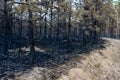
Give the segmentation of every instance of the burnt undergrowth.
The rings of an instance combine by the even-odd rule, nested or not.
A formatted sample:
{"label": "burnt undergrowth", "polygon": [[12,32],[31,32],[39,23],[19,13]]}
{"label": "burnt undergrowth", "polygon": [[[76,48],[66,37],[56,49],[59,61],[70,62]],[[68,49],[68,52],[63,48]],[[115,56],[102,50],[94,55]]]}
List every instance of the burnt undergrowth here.
{"label": "burnt undergrowth", "polygon": [[[53,43],[46,44],[44,43],[39,43],[42,45],[38,46],[37,44],[38,44],[37,42],[36,47],[39,49],[40,47],[40,50],[36,50],[35,51],[35,59],[33,64],[31,66],[29,63],[29,51],[27,51],[21,50],[21,54],[22,53],[20,57],[16,57],[15,52],[9,52],[9,56],[11,56],[7,59],[2,59],[1,57],[0,64],[0,77],[8,76],[8,74],[6,73],[10,72],[8,73],[13,73],[13,74],[17,72],[26,72],[28,70],[32,69],[34,67],[40,67],[50,69],[55,69],[59,67],[59,66],[67,63],[76,58],[81,58],[77,55],[82,54],[89,55],[91,51],[100,49],[104,49],[105,48],[104,44],[108,42],[107,41],[102,39],[97,42],[92,44],[88,45],[82,49],[79,45],[81,44],[77,43],[72,43],[71,51],[68,54],[65,47],[64,49],[64,46],[60,47],[58,43],[57,46],[55,42],[55,44]],[[41,51],[42,50],[44,51]]]}

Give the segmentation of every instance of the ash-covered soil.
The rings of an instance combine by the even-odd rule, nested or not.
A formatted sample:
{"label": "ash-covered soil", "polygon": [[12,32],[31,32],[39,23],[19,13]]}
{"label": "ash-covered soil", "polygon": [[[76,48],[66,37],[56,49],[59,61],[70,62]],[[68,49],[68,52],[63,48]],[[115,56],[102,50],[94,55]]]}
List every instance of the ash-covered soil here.
{"label": "ash-covered soil", "polygon": [[[13,69],[12,68],[14,64],[14,66],[13,71],[15,67],[16,68],[20,68],[15,70],[19,70],[13,72],[12,70],[7,71],[2,74],[0,74],[0,80],[120,80],[120,40],[114,39],[103,38],[106,40],[105,44],[103,44],[104,48],[97,48],[96,50],[96,47],[101,47],[98,45],[94,45],[88,53],[78,54],[72,53],[74,54],[68,54],[60,56],[60,61],[63,58],[70,59],[62,62],[64,63],[58,65],[56,64],[57,62],[53,63],[55,62],[51,60],[50,61],[45,63],[44,66],[41,66],[40,63],[35,65],[31,67],[27,66],[25,66],[21,64],[14,63],[10,61],[6,63],[2,62],[1,61],[0,68],[6,69],[7,68]],[[53,65],[53,67],[49,66],[47,65]],[[7,67],[10,66],[11,64],[11,67]],[[70,57],[67,57],[68,56]]]}

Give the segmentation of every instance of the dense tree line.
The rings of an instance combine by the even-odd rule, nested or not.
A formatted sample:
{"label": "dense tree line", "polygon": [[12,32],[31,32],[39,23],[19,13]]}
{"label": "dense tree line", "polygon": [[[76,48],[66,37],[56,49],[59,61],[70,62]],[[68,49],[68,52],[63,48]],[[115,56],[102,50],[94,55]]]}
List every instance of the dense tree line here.
{"label": "dense tree line", "polygon": [[63,50],[65,50],[65,52],[70,53],[76,48],[76,43],[77,43],[80,50],[87,48],[87,46],[91,46],[92,44],[97,43],[100,39],[100,37],[106,37],[119,38],[120,36],[120,31],[119,24],[120,26],[119,19],[120,21],[119,8],[120,4],[118,3],[115,5],[112,4],[114,3],[110,0],[40,0],[42,1],[36,0],[28,0],[25,2],[18,2],[6,0],[1,0],[0,9],[0,56],[3,56],[7,58],[7,59],[10,58],[11,53],[15,53],[13,54],[16,55],[16,58],[21,58],[23,51],[23,47],[28,47],[29,45],[29,52],[28,56],[29,56],[30,63],[34,63],[35,54],[36,54],[35,50],[35,46],[39,46],[44,45],[42,46],[54,45],[54,47],[57,47],[57,51],[59,52]]}

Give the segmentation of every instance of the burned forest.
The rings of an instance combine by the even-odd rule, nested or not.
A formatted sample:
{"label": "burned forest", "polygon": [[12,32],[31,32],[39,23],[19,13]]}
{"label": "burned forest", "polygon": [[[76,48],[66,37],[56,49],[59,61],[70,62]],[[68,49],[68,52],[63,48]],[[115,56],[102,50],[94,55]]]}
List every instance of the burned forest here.
{"label": "burned forest", "polygon": [[[96,45],[101,45],[105,43],[105,41],[101,38],[109,38],[120,39],[120,3],[119,1],[109,0],[0,0],[0,61],[12,61],[16,63],[20,63],[26,65],[34,65],[40,64],[40,66],[47,65],[51,60],[57,63],[58,64],[63,64],[64,62],[63,60],[67,61],[72,58],[67,58],[66,56],[62,57],[60,56],[67,55],[80,54],[85,53],[86,55],[88,51],[93,50],[93,46]],[[5,69],[6,71],[9,70]]]}

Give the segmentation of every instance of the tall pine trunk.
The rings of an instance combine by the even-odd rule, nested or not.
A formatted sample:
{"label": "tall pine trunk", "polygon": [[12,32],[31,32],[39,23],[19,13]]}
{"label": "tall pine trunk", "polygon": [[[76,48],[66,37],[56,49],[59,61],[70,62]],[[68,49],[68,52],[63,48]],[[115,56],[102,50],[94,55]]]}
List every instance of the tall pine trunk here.
{"label": "tall pine trunk", "polygon": [[4,8],[3,21],[3,53],[5,56],[9,56],[7,54],[7,46],[8,48],[7,41],[7,19],[8,15],[7,8],[7,1],[5,0],[4,3]]}
{"label": "tall pine trunk", "polygon": [[69,14],[68,19],[68,23],[67,36],[67,53],[71,52],[70,51],[70,49],[71,45],[69,44],[71,44],[70,39],[71,26],[71,3],[70,5],[69,9],[70,7],[69,11],[68,16]]}
{"label": "tall pine trunk", "polygon": [[50,13],[51,13],[50,18],[50,25],[49,36],[51,40],[53,26],[52,27],[53,17],[53,10],[52,12],[53,8],[52,10],[53,6],[53,0],[51,0]]}
{"label": "tall pine trunk", "polygon": [[30,60],[30,64],[33,64],[34,63],[35,55],[35,51],[34,44],[35,46],[34,42],[34,38],[33,31],[34,25],[32,21],[32,11],[29,9],[28,8],[29,14],[29,36],[30,48],[30,58],[29,56]]}

